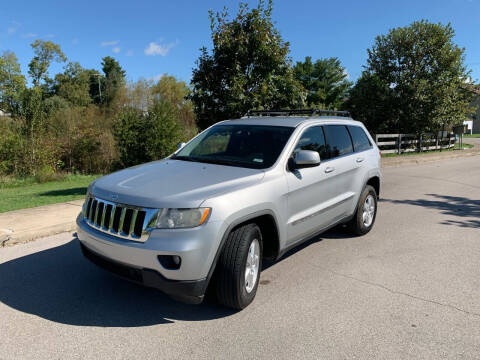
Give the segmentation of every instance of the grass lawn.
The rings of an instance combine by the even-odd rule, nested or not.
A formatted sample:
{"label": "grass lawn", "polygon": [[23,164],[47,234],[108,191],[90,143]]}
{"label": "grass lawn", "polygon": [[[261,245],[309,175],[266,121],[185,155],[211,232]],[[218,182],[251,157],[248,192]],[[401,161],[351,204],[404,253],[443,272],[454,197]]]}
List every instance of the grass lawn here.
{"label": "grass lawn", "polygon": [[63,202],[80,199],[84,198],[89,183],[99,176],[93,175],[69,175],[62,180],[41,183],[35,183],[34,179],[11,180],[7,182],[0,182],[0,213],[8,211],[39,206],[44,205]]}
{"label": "grass lawn", "polygon": [[464,134],[464,138],[480,138],[480,134]]}
{"label": "grass lawn", "polygon": [[[420,156],[434,153],[447,152],[454,151],[455,149],[459,149],[459,143],[456,143],[454,147],[450,149],[437,150],[433,150],[420,152],[410,152],[399,154],[394,153],[382,154],[382,157],[386,158],[388,157],[409,156]],[[474,147],[474,145],[463,143],[463,148],[465,149],[469,149]]]}

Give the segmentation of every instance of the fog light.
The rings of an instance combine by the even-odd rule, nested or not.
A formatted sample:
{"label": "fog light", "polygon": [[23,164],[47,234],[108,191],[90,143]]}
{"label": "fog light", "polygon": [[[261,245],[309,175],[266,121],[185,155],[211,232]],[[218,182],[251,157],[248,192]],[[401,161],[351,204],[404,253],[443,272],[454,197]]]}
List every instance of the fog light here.
{"label": "fog light", "polygon": [[176,265],[180,265],[181,261],[181,258],[180,257],[175,255],[175,256],[172,257],[173,261]]}
{"label": "fog light", "polygon": [[181,264],[181,257],[176,255],[158,255],[158,259],[161,265],[166,269],[171,270],[175,270],[180,268]]}

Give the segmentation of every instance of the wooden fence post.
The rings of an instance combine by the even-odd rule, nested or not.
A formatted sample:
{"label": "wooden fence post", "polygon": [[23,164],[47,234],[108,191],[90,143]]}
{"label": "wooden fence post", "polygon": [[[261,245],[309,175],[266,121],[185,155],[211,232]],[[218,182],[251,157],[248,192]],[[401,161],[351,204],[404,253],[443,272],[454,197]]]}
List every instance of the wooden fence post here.
{"label": "wooden fence post", "polygon": [[422,134],[420,134],[418,140],[418,151],[421,152],[422,150]]}
{"label": "wooden fence post", "polygon": [[399,134],[398,139],[398,154],[401,154],[401,150],[402,138],[402,134]]}

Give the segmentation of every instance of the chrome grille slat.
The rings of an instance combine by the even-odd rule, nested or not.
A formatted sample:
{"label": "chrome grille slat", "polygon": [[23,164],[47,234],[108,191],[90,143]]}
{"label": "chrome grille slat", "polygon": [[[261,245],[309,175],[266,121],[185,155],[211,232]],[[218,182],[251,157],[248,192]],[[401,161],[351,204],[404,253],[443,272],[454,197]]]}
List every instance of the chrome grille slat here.
{"label": "chrome grille slat", "polygon": [[104,202],[103,205],[104,203],[103,208],[101,220],[100,226],[103,228],[104,226],[105,218],[107,210],[107,206]]}
{"label": "chrome grille slat", "polygon": [[129,234],[124,234],[123,229],[124,222],[126,213],[126,209],[124,206],[121,211],[120,221],[119,224],[118,228],[118,232],[123,235],[127,235]]}
{"label": "chrome grille slat", "polygon": [[[145,242],[155,225],[159,213],[159,209],[145,208],[125,204],[115,203],[88,195],[85,201],[83,215],[85,223],[94,229],[118,238],[140,242]],[[114,225],[118,222],[118,227]],[[128,217],[126,215],[128,210]]]}
{"label": "chrome grille slat", "polygon": [[110,222],[108,228],[109,229],[113,229],[113,223],[115,215],[116,207],[116,205],[112,205],[112,208],[110,218]]}
{"label": "chrome grille slat", "polygon": [[129,234],[130,235],[134,234],[134,232],[136,221],[138,214],[138,210],[133,210],[132,218],[130,223]]}
{"label": "chrome grille slat", "polygon": [[92,200],[90,208],[90,212],[89,217],[90,222],[93,222],[94,213],[94,209],[95,209],[94,205],[96,201],[97,200],[93,199]]}

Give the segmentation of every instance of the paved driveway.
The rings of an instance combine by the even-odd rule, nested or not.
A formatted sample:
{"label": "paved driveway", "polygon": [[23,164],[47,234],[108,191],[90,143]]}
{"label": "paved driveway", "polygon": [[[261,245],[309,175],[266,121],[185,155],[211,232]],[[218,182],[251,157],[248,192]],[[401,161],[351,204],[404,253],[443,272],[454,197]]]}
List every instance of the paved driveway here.
{"label": "paved driveway", "polygon": [[81,257],[76,240],[68,233],[0,250],[0,359],[118,358],[165,359],[185,358],[254,359],[258,358],[359,359],[479,359],[480,352],[480,156],[407,167],[386,169],[379,214],[374,231],[362,238],[349,237],[340,232],[330,232],[308,243],[262,272],[261,283],[255,303],[243,311],[235,313],[208,303],[197,306],[179,304],[157,292],[122,281],[98,269]]}

